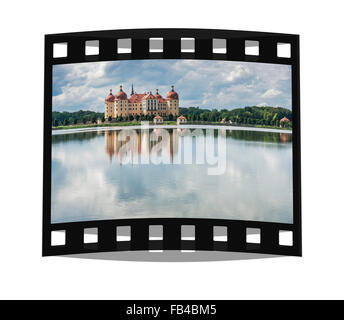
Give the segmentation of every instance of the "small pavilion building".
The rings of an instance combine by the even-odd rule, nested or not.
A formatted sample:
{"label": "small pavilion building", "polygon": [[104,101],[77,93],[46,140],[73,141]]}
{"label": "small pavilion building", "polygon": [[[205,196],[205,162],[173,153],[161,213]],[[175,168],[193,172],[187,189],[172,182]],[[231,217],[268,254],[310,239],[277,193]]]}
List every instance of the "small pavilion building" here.
{"label": "small pavilion building", "polygon": [[156,115],[158,116],[155,116],[153,120],[154,124],[162,124],[163,123],[163,119],[160,115]]}
{"label": "small pavilion building", "polygon": [[187,119],[183,116],[179,116],[177,119],[177,125],[183,124],[187,123]]}
{"label": "small pavilion building", "polygon": [[284,117],[280,120],[280,127],[284,127],[291,122],[290,121],[288,118]]}

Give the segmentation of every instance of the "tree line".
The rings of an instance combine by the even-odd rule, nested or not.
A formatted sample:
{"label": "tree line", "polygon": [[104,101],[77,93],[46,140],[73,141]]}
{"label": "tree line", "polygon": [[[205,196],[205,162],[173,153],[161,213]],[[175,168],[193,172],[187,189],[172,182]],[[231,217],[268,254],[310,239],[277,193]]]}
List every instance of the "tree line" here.
{"label": "tree line", "polygon": [[53,111],[52,114],[52,125],[55,126],[75,124],[85,124],[89,122],[96,123],[99,118],[103,121],[105,120],[104,117],[104,113],[102,113],[91,111],[87,111],[79,110],[81,111],[73,112],[66,112],[68,111],[61,112]]}
{"label": "tree line", "polygon": [[281,118],[285,117],[292,121],[292,111],[288,109],[279,107],[271,107],[249,106],[242,108],[237,108],[232,110],[222,109],[220,111],[216,109],[208,110],[210,109],[200,109],[199,107],[181,108],[179,109],[179,113],[185,116],[188,121],[202,121],[219,122],[223,119],[226,121],[231,120],[232,123],[242,124],[263,125],[279,126]]}
{"label": "tree line", "polygon": [[[55,127],[65,125],[72,125],[92,123],[96,123],[99,118],[103,123],[105,120],[105,115],[106,114],[92,111],[85,111],[81,110],[76,112],[68,112],[66,111],[62,112],[52,111],[52,125]],[[140,120],[147,121],[152,121],[155,116],[154,113],[150,115],[140,115],[142,116],[135,115],[131,115],[124,117],[120,116],[117,118],[110,117],[106,120],[110,121],[142,121]],[[176,120],[176,117],[170,115],[166,118],[171,121]]]}
{"label": "tree line", "polygon": [[[179,114],[185,116],[189,122],[219,122],[223,120],[227,121],[230,120],[233,124],[254,125],[262,125],[279,126],[281,118],[285,117],[292,121],[292,111],[285,108],[264,106],[266,107],[250,106],[248,107],[238,108],[231,110],[223,109],[219,110],[215,109],[200,109],[199,107],[179,108]],[[103,123],[105,120],[104,113],[80,110],[76,112],[60,112],[54,111],[52,114],[52,122],[53,126],[59,126],[61,125],[95,123],[100,119]],[[109,117],[108,121],[142,121],[140,120],[152,121],[155,115],[131,115],[124,117],[121,116],[115,119]],[[166,120],[175,121],[176,117],[169,115]],[[287,125],[291,126],[291,122]]]}

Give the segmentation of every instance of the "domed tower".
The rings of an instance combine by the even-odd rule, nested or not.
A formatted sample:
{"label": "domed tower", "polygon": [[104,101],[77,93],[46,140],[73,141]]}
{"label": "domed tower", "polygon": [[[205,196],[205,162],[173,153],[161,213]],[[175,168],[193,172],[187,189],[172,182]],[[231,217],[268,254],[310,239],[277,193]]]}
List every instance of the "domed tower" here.
{"label": "domed tower", "polygon": [[157,99],[162,99],[162,97],[159,93],[157,88],[156,90],[156,94],[153,96]]}
{"label": "domed tower", "polygon": [[168,110],[168,113],[173,115],[174,116],[178,115],[179,113],[179,98],[178,93],[174,91],[174,87],[172,84],[171,89],[170,93],[169,91],[166,97]]}
{"label": "domed tower", "polygon": [[128,116],[128,101],[127,94],[123,91],[122,86],[123,85],[120,85],[120,89],[118,93],[115,95],[114,106],[114,116],[117,117],[121,116],[124,117]]}
{"label": "domed tower", "polygon": [[112,89],[110,89],[110,92],[108,96],[106,96],[105,101],[105,119],[107,119],[111,116],[112,117],[114,117],[114,105],[115,97],[112,93]]}

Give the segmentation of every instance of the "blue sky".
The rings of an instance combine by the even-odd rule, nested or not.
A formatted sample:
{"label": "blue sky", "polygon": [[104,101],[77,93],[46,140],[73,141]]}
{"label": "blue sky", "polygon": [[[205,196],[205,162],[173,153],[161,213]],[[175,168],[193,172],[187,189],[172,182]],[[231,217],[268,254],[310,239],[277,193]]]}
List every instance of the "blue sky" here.
{"label": "blue sky", "polygon": [[192,60],[137,60],[129,61],[98,62],[62,65],[54,65],[53,70],[53,111],[74,111],[83,110],[104,111],[104,100],[111,87],[114,93],[118,92],[121,83],[125,92],[130,95],[132,82],[136,92],[141,93],[151,91],[155,93],[156,87],[164,98],[172,85],[176,86],[175,90],[179,95],[181,107],[192,107],[226,109],[256,105],[261,106],[278,106],[291,109],[291,66],[255,63],[226,61]]}

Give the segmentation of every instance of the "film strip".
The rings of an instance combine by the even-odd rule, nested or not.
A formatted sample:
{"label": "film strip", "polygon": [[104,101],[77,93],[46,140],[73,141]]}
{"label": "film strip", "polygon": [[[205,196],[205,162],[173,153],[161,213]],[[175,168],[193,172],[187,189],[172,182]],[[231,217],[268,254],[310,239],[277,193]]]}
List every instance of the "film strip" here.
{"label": "film strip", "polygon": [[[197,29],[134,29],[132,30],[119,30],[86,32],[46,35],[45,40],[44,156],[43,207],[43,256],[114,251],[141,250],[203,250],[244,252],[301,256],[301,177],[300,144],[300,91],[299,68],[299,35],[257,32]],[[290,65],[292,69],[292,106],[293,128],[292,142],[293,172],[293,224],[237,220],[186,218],[151,218],[116,220],[107,220],[61,223],[51,223],[51,156],[52,126],[51,122],[52,110],[52,65],[102,61],[133,60],[139,59],[190,59],[240,61]],[[290,48],[290,55],[282,56],[278,53],[279,44],[287,44]],[[281,241],[281,234],[286,232],[291,234],[291,244],[285,245]],[[96,236],[92,242],[85,241],[85,236],[91,228]],[[56,55],[55,48],[60,45],[64,46],[64,52],[60,55]],[[259,241],[250,242],[250,234],[252,230],[258,237]],[[52,242],[55,233],[60,235],[61,241],[56,244]],[[152,236],[153,228],[159,229],[158,235]],[[250,51],[252,47],[257,48],[256,52]],[[185,237],[184,230],[188,231]]]}

